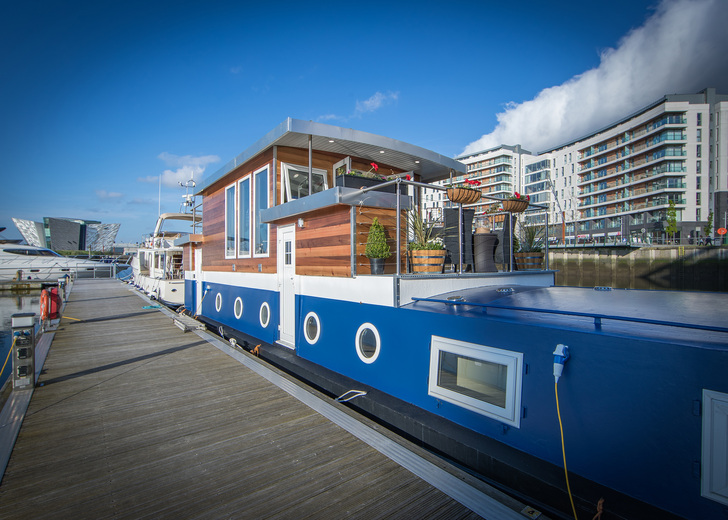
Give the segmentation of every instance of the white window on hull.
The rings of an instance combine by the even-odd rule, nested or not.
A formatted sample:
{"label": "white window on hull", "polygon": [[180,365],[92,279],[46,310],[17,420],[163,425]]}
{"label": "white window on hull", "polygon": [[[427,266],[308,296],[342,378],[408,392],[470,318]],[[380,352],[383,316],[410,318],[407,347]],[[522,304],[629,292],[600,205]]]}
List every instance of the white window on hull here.
{"label": "white window on hull", "polygon": [[703,426],[701,495],[723,504],[728,505],[728,394],[704,389],[703,394]]}
{"label": "white window on hull", "polygon": [[431,345],[430,370],[428,387],[430,395],[516,427],[520,427],[520,411],[523,357],[522,353],[485,346],[436,336],[433,335]]}

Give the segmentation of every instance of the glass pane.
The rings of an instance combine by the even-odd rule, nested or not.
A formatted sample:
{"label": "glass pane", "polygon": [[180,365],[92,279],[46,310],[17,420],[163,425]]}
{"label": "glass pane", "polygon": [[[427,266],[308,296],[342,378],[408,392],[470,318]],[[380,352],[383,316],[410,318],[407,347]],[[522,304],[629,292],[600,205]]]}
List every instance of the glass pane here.
{"label": "glass pane", "polygon": [[316,320],[313,316],[309,316],[306,322],[305,332],[308,339],[312,340],[317,337],[318,329],[318,324]]}
{"label": "glass pane", "polygon": [[507,367],[508,366],[467,357],[449,352],[441,351],[438,370],[438,386],[500,407],[505,409],[506,401]]}
{"label": "glass pane", "polygon": [[363,356],[367,358],[371,358],[375,355],[377,347],[377,339],[375,334],[370,328],[365,328],[362,332],[359,339],[359,349]]}
{"label": "glass pane", "polygon": [[[290,200],[297,199],[310,195],[309,184],[309,176],[307,171],[288,168],[288,179],[290,190]],[[325,174],[314,172],[312,172],[313,186],[313,193],[317,193],[326,190],[326,179]]]}
{"label": "glass pane", "polygon": [[248,255],[250,252],[250,179],[246,179],[240,183],[239,206],[239,244],[238,246],[240,255]]}
{"label": "glass pane", "polygon": [[226,256],[235,256],[235,186],[232,186],[226,189],[225,221],[226,237]]}
{"label": "glass pane", "polygon": [[255,254],[268,254],[268,225],[262,222],[260,214],[262,209],[268,209],[268,170],[267,168],[255,174],[255,198],[256,202],[255,215]]}

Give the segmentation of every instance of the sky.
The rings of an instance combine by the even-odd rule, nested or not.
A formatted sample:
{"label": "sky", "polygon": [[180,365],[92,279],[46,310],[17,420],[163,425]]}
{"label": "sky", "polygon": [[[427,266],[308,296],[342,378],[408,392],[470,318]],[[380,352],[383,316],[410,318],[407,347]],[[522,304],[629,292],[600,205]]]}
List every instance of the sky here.
{"label": "sky", "polygon": [[10,217],[41,221],[44,216],[77,218],[122,224],[116,242],[136,243],[153,230],[159,212],[178,212],[185,191],[178,183],[208,176],[289,117],[321,122],[387,136],[452,157],[505,144],[518,144],[536,153],[599,129],[671,93],[693,93],[710,86],[728,94],[728,0],[450,1],[285,2],[128,0],[0,0],[0,144],[1,170],[0,227],[4,238],[21,238]]}

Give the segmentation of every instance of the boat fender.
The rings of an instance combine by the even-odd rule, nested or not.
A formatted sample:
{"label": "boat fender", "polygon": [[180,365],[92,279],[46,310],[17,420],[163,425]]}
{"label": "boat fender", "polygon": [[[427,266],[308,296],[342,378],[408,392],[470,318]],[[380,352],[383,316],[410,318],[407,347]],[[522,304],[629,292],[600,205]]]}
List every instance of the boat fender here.
{"label": "boat fender", "polygon": [[570,356],[568,346],[562,344],[558,344],[553,354],[554,355],[553,374],[557,384],[563,372],[564,365]]}
{"label": "boat fender", "polygon": [[40,319],[43,321],[47,320],[49,316],[50,306],[50,296],[47,290],[41,290],[40,305]]}

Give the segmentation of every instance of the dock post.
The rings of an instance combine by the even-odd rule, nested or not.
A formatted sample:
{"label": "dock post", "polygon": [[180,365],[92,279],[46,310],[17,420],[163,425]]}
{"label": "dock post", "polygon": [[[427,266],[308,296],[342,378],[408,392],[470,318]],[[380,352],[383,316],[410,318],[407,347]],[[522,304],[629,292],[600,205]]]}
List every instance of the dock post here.
{"label": "dock post", "polygon": [[35,385],[35,313],[18,313],[11,316],[11,326],[13,337],[13,359],[12,363],[13,373],[13,388],[18,389],[33,388]]}

